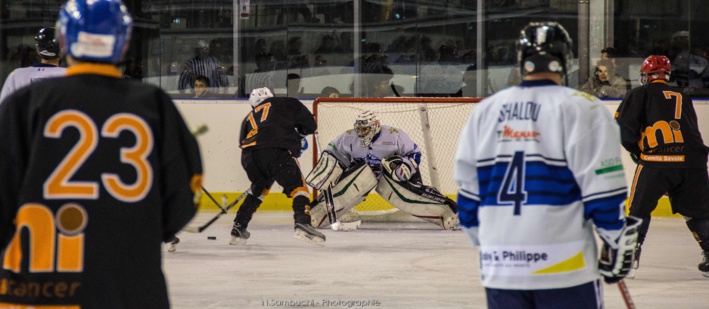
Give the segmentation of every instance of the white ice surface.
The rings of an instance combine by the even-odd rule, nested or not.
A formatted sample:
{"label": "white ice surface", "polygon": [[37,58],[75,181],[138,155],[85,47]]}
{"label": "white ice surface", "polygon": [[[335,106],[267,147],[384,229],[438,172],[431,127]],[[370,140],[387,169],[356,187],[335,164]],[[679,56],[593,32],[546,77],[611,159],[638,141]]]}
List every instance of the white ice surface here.
{"label": "white ice surface", "polygon": [[[434,225],[398,226],[395,230],[364,223],[359,231],[339,232],[321,228],[328,240],[323,248],[293,238],[292,213],[258,212],[249,226],[251,237],[244,247],[229,246],[229,234],[234,214],[225,215],[209,228],[200,234],[179,233],[181,240],[176,252],[164,252],[164,268],[173,308],[182,309],[219,308],[485,308],[485,295],[478,278],[478,254],[463,233],[437,230]],[[636,279],[626,281],[637,308],[670,308],[674,309],[709,308],[709,278],[704,278],[697,269],[697,263],[701,260],[699,248],[681,218],[654,218],[645,245]],[[605,308],[626,308],[616,285],[604,285]],[[216,212],[202,212],[190,225],[199,225],[213,217]],[[217,240],[208,240],[207,236],[216,236]]]}

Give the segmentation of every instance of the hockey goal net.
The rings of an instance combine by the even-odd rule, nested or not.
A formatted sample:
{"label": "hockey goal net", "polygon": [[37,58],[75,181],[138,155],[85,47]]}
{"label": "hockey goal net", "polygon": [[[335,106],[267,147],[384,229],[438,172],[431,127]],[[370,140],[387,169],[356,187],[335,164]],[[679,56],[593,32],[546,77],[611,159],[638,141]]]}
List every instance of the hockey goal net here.
{"label": "hockey goal net", "polygon": [[[314,144],[314,165],[319,158],[322,147],[347,130],[352,129],[356,118],[362,111],[371,110],[378,116],[382,124],[392,126],[403,130],[418,144],[422,154],[419,168],[424,184],[435,187],[442,193],[454,199],[458,189],[453,177],[454,160],[459,134],[466,123],[472,110],[481,99],[469,98],[429,98],[414,97],[410,98],[319,98],[314,101],[313,108],[318,124],[318,134],[321,145]],[[373,190],[362,203],[340,220],[344,222],[357,220],[372,221],[401,221],[405,222],[421,220],[402,212],[395,208]]]}

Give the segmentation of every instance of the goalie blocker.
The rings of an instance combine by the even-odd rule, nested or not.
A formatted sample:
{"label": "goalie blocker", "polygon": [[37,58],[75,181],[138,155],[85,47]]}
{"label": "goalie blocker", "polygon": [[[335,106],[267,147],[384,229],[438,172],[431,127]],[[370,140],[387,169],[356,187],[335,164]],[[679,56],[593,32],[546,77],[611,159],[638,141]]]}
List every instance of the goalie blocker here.
{"label": "goalie blocker", "polygon": [[[333,180],[323,168],[326,164],[321,165],[322,160],[335,159],[323,157],[307,178],[306,182],[315,188],[314,184],[324,187],[330,184],[336,213],[338,218],[343,216],[358,204],[365,200],[367,194],[373,189],[395,207],[414,216],[435,224],[444,229],[449,230],[458,228],[457,207],[456,203],[439,192],[435,188],[406,181],[400,181],[397,176],[392,176],[393,169],[383,168],[381,180],[377,179],[370,167],[363,161],[355,164],[343,172],[338,178]],[[330,224],[325,203],[321,194],[311,208],[312,226],[319,228],[325,228]],[[316,175],[323,175],[319,179]]]}

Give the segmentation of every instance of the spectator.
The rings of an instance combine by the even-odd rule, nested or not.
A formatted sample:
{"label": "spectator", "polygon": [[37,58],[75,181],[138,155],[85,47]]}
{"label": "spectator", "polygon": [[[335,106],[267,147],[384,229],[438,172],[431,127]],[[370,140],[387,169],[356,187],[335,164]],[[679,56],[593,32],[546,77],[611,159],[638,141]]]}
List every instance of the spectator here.
{"label": "spectator", "polygon": [[336,49],[337,45],[334,38],[330,35],[327,34],[322,37],[320,45],[314,52],[314,53],[319,54],[325,54],[334,53]]}
{"label": "spectator", "polygon": [[367,97],[387,97],[398,96],[391,87],[391,80],[394,75],[392,70],[387,66],[381,63],[375,62],[370,62],[365,68],[363,72],[364,74],[363,83],[364,89],[363,94]]}
{"label": "spectator", "polygon": [[594,75],[580,88],[580,90],[601,98],[623,98],[627,90],[627,85],[626,81],[615,73],[615,68],[612,62],[608,59],[602,59],[597,62]]}
{"label": "spectator", "polygon": [[200,75],[195,78],[194,87],[194,91],[195,95],[194,98],[201,98],[208,97],[212,94],[209,91],[210,82],[208,77],[201,75]]}
{"label": "spectator", "polygon": [[606,47],[601,50],[601,59],[607,59],[611,61],[615,69],[615,73],[616,77],[621,78],[626,81],[626,91],[631,89],[630,88],[628,69],[628,63],[618,58],[619,52],[613,47]]}
{"label": "spectator", "polygon": [[699,48],[690,46],[690,35],[689,31],[678,31],[672,35],[671,42],[671,47],[667,56],[672,62],[671,81],[675,81],[679,87],[686,88],[690,93],[697,89],[703,88],[703,83],[702,76],[709,63],[703,55],[703,51]]}
{"label": "spectator", "polygon": [[293,73],[289,73],[287,76],[286,86],[287,90],[287,96],[297,98],[301,98],[304,96],[303,89],[300,85],[301,79],[299,74]]}
{"label": "spectator", "polygon": [[143,76],[142,65],[141,61],[138,59],[127,59],[125,62],[125,68],[123,74],[124,78],[129,78],[134,79],[141,80]]}
{"label": "spectator", "polygon": [[328,86],[325,86],[321,92],[320,97],[329,98],[338,98],[340,97],[340,93],[336,88]]}
{"label": "spectator", "polygon": [[196,76],[201,75],[208,77],[212,83],[211,87],[214,93],[219,93],[220,89],[225,89],[228,85],[228,79],[225,73],[225,69],[217,58],[210,55],[210,48],[206,41],[202,40],[199,40],[195,49],[196,56],[186,61],[183,67],[178,83],[178,90],[182,93],[189,88],[194,88],[194,83]]}
{"label": "spectator", "polygon": [[611,47],[606,47],[601,50],[601,59],[609,59],[613,61],[617,54],[615,48]]}
{"label": "spectator", "polygon": [[315,67],[319,67],[326,66],[327,64],[327,60],[321,55],[316,55],[315,57],[315,61],[314,65]]}
{"label": "spectator", "polygon": [[257,68],[254,72],[246,75],[245,89],[254,89],[266,87],[273,93],[274,85],[273,76],[276,63],[275,58],[269,53],[260,53],[255,56],[255,60]]}
{"label": "spectator", "polygon": [[476,65],[469,65],[463,75],[464,86],[462,88],[462,97],[482,97],[485,95],[482,93],[478,93],[478,79],[477,75],[478,73]]}
{"label": "spectator", "polygon": [[457,47],[452,44],[449,43],[439,46],[439,58],[437,63],[428,64],[421,67],[419,77],[417,80],[418,84],[417,94],[425,96],[461,96],[460,92],[463,82],[463,70],[461,65]]}

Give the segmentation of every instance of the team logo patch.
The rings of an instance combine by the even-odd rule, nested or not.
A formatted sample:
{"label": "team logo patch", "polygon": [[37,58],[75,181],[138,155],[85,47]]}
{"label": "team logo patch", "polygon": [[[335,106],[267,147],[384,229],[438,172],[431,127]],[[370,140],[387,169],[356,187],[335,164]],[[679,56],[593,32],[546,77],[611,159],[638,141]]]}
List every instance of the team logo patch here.
{"label": "team logo patch", "polygon": [[525,71],[529,72],[533,72],[535,68],[534,62],[528,61],[526,63],[525,61],[524,67]]}

